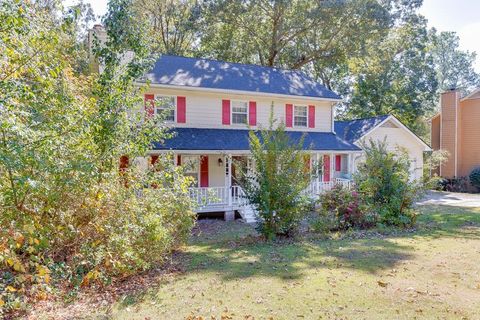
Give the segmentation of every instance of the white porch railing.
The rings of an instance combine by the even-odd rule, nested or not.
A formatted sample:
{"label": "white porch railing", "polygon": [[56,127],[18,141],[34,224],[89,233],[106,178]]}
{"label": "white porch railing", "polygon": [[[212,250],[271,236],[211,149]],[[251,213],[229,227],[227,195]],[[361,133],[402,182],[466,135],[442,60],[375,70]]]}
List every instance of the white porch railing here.
{"label": "white porch railing", "polygon": [[[204,211],[208,209],[229,210],[246,206],[248,203],[243,190],[240,186],[234,186],[230,187],[197,187],[189,188],[189,193],[191,197],[197,204],[200,210]],[[347,179],[337,178],[332,181],[313,181],[304,192],[304,194],[310,196],[315,199],[323,192],[331,190],[335,185],[340,184],[347,188],[351,188],[353,185],[353,181]]]}
{"label": "white porch railing", "polygon": [[334,186],[339,184],[343,186],[344,187],[349,189],[353,187],[353,181],[351,180],[341,178],[337,178],[332,181],[314,181],[309,185],[305,191],[305,194],[308,195],[312,196],[313,198],[317,197],[324,192],[332,190]]}
{"label": "white porch railing", "polygon": [[237,186],[233,186],[231,187],[195,187],[189,188],[189,193],[191,198],[196,201],[197,205],[201,208],[214,207],[236,207],[245,205],[246,203],[245,195],[241,187]]}

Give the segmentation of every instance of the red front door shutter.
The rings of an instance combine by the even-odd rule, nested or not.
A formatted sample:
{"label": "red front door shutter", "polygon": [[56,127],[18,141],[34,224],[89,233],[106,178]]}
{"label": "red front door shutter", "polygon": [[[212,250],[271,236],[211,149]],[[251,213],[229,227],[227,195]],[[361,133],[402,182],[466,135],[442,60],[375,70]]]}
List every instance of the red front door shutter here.
{"label": "red front door shutter", "polygon": [[186,123],[186,97],[178,96],[177,99],[177,123]]}
{"label": "red front door shutter", "polygon": [[250,101],[249,104],[249,125],[252,126],[256,126],[256,118],[257,112],[256,107],[256,102],[254,101]]}
{"label": "red front door shutter", "polygon": [[204,155],[206,156],[201,156],[200,163],[200,187],[208,187],[209,185],[208,163],[208,156]]}
{"label": "red front door shutter", "polygon": [[330,174],[330,156],[328,155],[324,155],[324,160],[323,158],[324,166],[324,181],[328,182],[331,179]]}
{"label": "red front door shutter", "polygon": [[336,155],[335,158],[335,170],[337,171],[341,171],[341,155]]}
{"label": "red front door shutter", "polygon": [[180,166],[181,164],[181,155],[177,155],[177,165]]}
{"label": "red front door shutter", "polygon": [[285,123],[286,127],[293,127],[293,105],[291,104],[286,104],[285,115]]}
{"label": "red front door shutter", "polygon": [[222,124],[227,125],[231,124],[230,123],[230,100],[224,100],[226,99],[222,100]]}
{"label": "red front door shutter", "polygon": [[146,114],[148,117],[152,117],[154,114],[154,101],[155,99],[154,94],[146,94],[144,95],[145,109]]}
{"label": "red front door shutter", "polygon": [[309,128],[315,128],[315,106],[311,105],[309,105],[308,108],[308,124]]}

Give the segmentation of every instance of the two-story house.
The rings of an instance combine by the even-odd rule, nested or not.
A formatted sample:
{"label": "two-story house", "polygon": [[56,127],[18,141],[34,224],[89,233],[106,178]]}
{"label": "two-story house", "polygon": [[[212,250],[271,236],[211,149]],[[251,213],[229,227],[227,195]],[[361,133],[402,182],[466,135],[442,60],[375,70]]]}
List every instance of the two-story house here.
{"label": "two-story house", "polygon": [[163,143],[155,143],[150,155],[150,163],[159,153],[174,152],[177,164],[184,164],[188,174],[195,178],[194,196],[198,198],[202,207],[199,211],[226,210],[235,209],[241,200],[241,190],[236,184],[239,165],[250,166],[248,131],[268,127],[271,111],[275,120],[284,123],[288,134],[292,140],[297,141],[304,135],[304,148],[310,152],[309,166],[316,162],[323,162],[323,174],[313,181],[309,192],[315,194],[332,185],[333,181],[349,183],[347,179],[353,171],[353,157],[362,153],[359,147],[337,136],[334,131],[334,105],[341,100],[339,96],[300,72],[259,66],[224,62],[220,61],[164,55],[158,59],[152,71],[148,73],[143,81],[149,80],[149,88],[144,97],[146,114],[153,114],[167,110],[167,121],[171,122],[175,136]]}
{"label": "two-story house", "polygon": [[[160,153],[173,152],[177,163],[185,166],[187,174],[195,178],[196,183],[191,192],[200,205],[198,212],[226,211],[231,213],[246,207],[242,200],[242,189],[237,185],[239,169],[235,166],[252,166],[249,160],[249,131],[268,127],[271,112],[276,122],[285,124],[287,133],[293,141],[298,141],[303,135],[305,148],[310,154],[308,165],[313,168],[315,163],[323,163],[323,170],[312,182],[307,192],[315,197],[323,190],[330,189],[334,183],[350,184],[350,179],[363,153],[359,141],[368,137],[380,140],[386,138],[396,145],[400,142],[411,150],[417,166],[423,164],[422,152],[430,148],[393,117],[389,116],[351,122],[334,122],[334,107],[342,98],[301,72],[290,70],[204,59],[164,55],[157,60],[153,69],[137,85],[144,86],[148,79],[149,85],[144,97],[146,113],[152,115],[161,111],[167,112],[167,119],[175,133],[174,137],[162,143],[155,143],[148,158],[143,161],[145,166],[152,162]],[[249,214],[244,210],[241,214],[249,221]],[[418,170],[414,170],[413,178],[418,178]],[[337,135],[335,128],[341,131]]]}

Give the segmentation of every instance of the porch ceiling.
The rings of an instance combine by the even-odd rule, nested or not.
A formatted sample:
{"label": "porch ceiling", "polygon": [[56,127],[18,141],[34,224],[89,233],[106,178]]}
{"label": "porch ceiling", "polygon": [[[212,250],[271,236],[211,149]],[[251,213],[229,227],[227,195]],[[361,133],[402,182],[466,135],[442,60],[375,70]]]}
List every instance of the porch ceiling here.
{"label": "porch ceiling", "polygon": [[[237,129],[214,129],[192,128],[176,128],[172,130],[176,133],[173,138],[169,139],[162,143],[158,142],[154,143],[154,150],[196,150],[229,151],[231,150],[248,152],[249,148],[249,130]],[[316,151],[358,151],[362,150],[355,145],[342,139],[335,134],[330,132],[309,132],[287,131],[292,141],[299,141],[304,134],[305,136],[303,145],[305,149]]]}

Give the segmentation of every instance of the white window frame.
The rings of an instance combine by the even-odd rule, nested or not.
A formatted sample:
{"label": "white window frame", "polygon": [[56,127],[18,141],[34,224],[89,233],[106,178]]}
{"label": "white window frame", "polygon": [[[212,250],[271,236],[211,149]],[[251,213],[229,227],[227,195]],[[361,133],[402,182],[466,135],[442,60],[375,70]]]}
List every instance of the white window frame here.
{"label": "white window frame", "polygon": [[[302,128],[308,128],[309,120],[309,115],[308,106],[306,105],[294,105],[293,108],[293,117],[292,122],[293,127]],[[296,125],[295,121],[296,115],[295,116],[295,111],[297,107],[304,107],[306,111],[306,122],[305,126]]]}
{"label": "white window frame", "polygon": [[176,96],[160,94],[155,94],[154,97],[155,105],[154,109],[154,113],[155,115],[159,114],[159,111],[156,110],[167,110],[164,108],[158,108],[157,105],[157,99],[166,98],[173,98],[173,120],[169,119],[164,120],[169,123],[175,123],[177,120],[177,114],[176,110],[177,102],[177,98]]}
{"label": "white window frame", "polygon": [[[230,114],[231,124],[234,125],[238,125],[240,126],[245,125],[249,125],[249,103],[248,101],[238,100],[231,100]],[[244,123],[234,123],[233,118],[234,110],[233,112],[234,104],[235,103],[241,103],[246,105],[246,122]],[[236,114],[240,114],[239,112],[235,112]]]}

